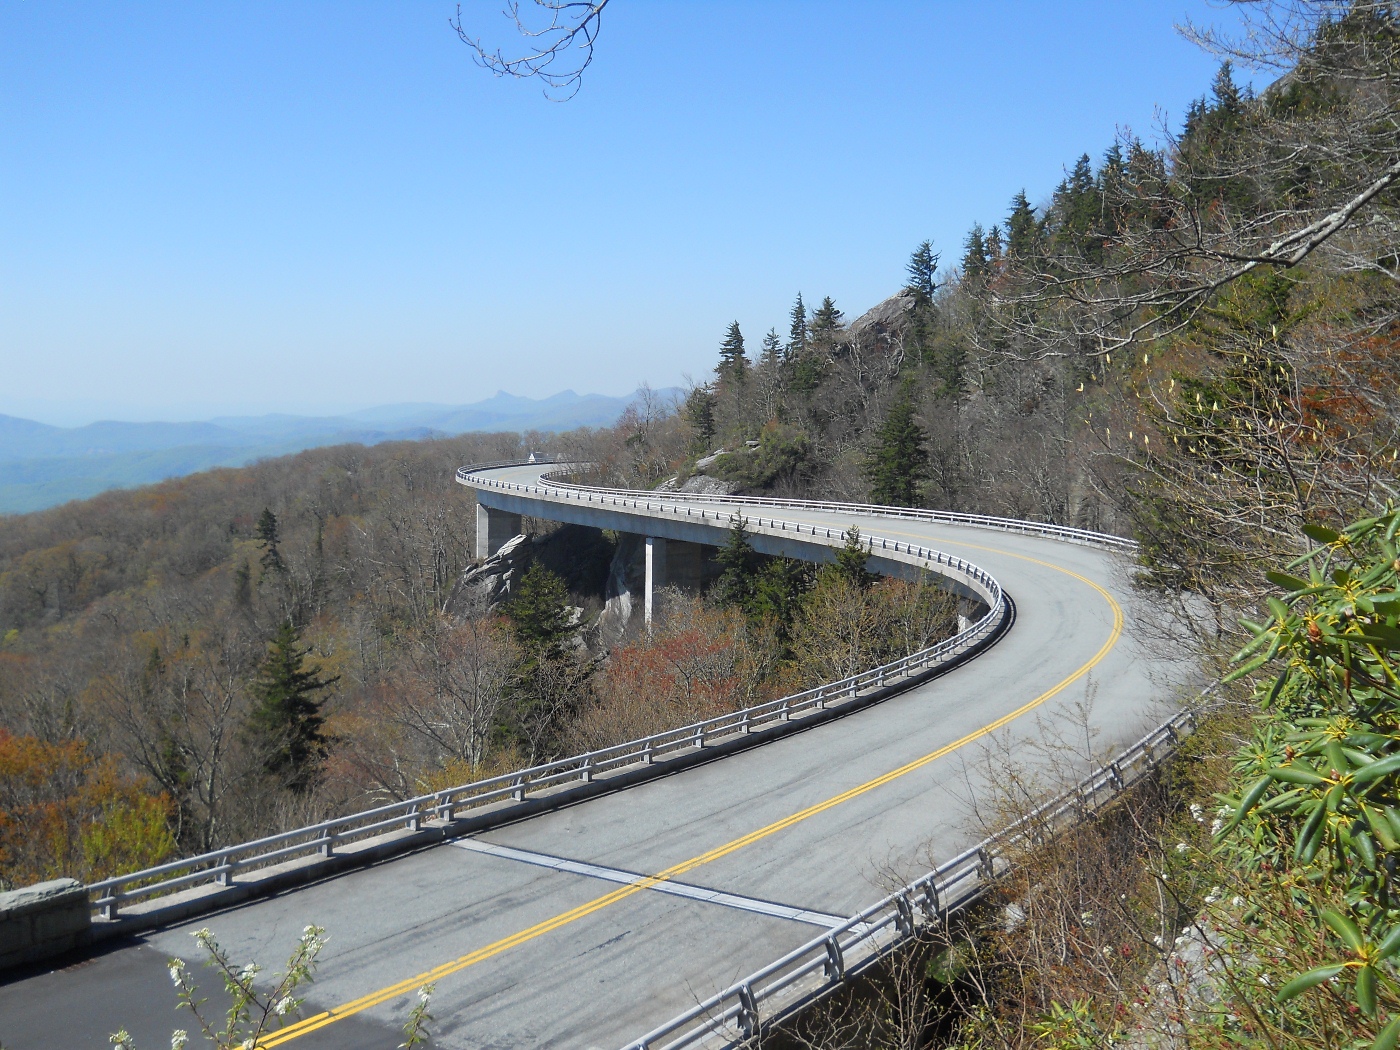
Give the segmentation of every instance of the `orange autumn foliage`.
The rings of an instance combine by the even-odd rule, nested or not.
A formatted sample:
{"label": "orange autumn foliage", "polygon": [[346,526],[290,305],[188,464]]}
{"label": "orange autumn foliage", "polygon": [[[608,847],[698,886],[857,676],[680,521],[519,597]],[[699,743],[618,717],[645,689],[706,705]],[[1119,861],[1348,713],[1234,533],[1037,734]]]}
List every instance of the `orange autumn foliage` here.
{"label": "orange autumn foliage", "polygon": [[52,744],[30,736],[16,736],[0,728],[0,885],[10,888],[67,875],[88,883],[162,862],[174,852],[175,843],[167,824],[171,801],[164,795],[152,795],[141,782],[121,775],[111,757],[94,757],[81,741]]}

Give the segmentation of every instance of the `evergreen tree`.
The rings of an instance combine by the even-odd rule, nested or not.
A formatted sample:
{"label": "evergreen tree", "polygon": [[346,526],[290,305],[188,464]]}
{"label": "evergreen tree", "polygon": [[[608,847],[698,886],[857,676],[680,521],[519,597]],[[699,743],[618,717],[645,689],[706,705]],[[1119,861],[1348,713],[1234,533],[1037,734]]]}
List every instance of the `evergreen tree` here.
{"label": "evergreen tree", "polygon": [[786,352],[788,359],[798,357],[806,350],[808,343],[808,325],[806,309],[800,291],[790,312],[790,325],[789,340],[786,347]]}
{"label": "evergreen tree", "polygon": [[812,335],[835,333],[841,331],[844,326],[844,316],[828,295],[814,313],[811,328]]}
{"label": "evergreen tree", "polygon": [[914,295],[914,303],[910,312],[909,325],[910,349],[915,360],[925,363],[932,362],[936,315],[933,297],[936,287],[935,277],[939,261],[938,253],[933,252],[931,242],[925,239],[914,251],[907,268],[909,280],[905,290]]}
{"label": "evergreen tree", "polygon": [[737,514],[731,518],[731,526],[727,543],[716,553],[716,560],[723,570],[713,587],[712,595],[717,603],[727,606],[735,606],[747,610],[755,590],[755,579],[761,558],[754,549],[750,540],[745,519]]}
{"label": "evergreen tree", "polygon": [[242,609],[250,606],[252,593],[251,584],[251,571],[248,563],[245,559],[237,568],[234,575],[234,591],[233,595],[235,604]]}
{"label": "evergreen tree", "polygon": [[1010,255],[1019,260],[1030,260],[1036,255],[1039,241],[1039,227],[1034,212],[1023,190],[1017,193],[1012,201],[1012,209],[1007,221],[1007,250]]}
{"label": "evergreen tree", "polygon": [[568,591],[564,580],[538,562],[533,562],[524,573],[512,598],[505,606],[505,611],[514,628],[515,636],[527,653],[527,658],[545,656],[556,657],[563,652],[564,642],[574,630],[568,605]]}
{"label": "evergreen tree", "polygon": [[875,446],[867,463],[867,477],[871,485],[871,499],[876,503],[899,506],[916,506],[919,501],[921,483],[928,479],[928,469],[925,433],[915,420],[915,406],[911,387],[907,382],[877,433]]}
{"label": "evergreen tree", "polygon": [[996,269],[1002,260],[1004,249],[1004,236],[1000,225],[994,224],[987,233],[985,241],[986,256],[990,269]]}
{"label": "evergreen tree", "polygon": [[729,327],[720,347],[720,362],[717,371],[721,377],[735,381],[741,382],[748,365],[744,340],[739,324],[736,319]]}
{"label": "evergreen tree", "polygon": [[961,266],[963,277],[976,280],[983,278],[989,273],[989,262],[983,229],[980,224],[974,224],[967,237]]}
{"label": "evergreen tree", "polygon": [[935,290],[935,278],[940,256],[932,250],[931,241],[925,240],[915,250],[911,256],[907,269],[909,280],[907,288],[922,300],[931,301]]}
{"label": "evergreen tree", "polygon": [[771,328],[764,336],[762,341],[760,362],[766,369],[776,370],[781,361],[783,346],[782,342],[775,328]]}
{"label": "evergreen tree", "polygon": [[280,554],[279,541],[279,524],[277,518],[269,508],[265,508],[258,520],[256,527],[256,533],[263,549],[261,564],[265,572],[270,571],[285,575],[286,568]]}
{"label": "evergreen tree", "polygon": [[744,610],[753,623],[771,625],[781,644],[786,645],[791,627],[814,580],[814,575],[809,566],[799,561],[784,557],[776,557],[769,560],[757,573],[749,600]]}
{"label": "evergreen tree", "polygon": [[272,640],[252,691],[254,704],[249,720],[249,729],[262,756],[264,770],[294,791],[303,792],[313,784],[329,743],[324,733],[320,701],[315,697],[339,681],[339,675],[328,679],[320,677],[320,668],[306,663],[309,650],[301,646],[299,633],[291,619],[282,622]]}
{"label": "evergreen tree", "polygon": [[526,569],[510,601],[504,607],[520,649],[512,684],[507,691],[510,706],[498,728],[507,742],[520,749],[532,763],[558,752],[560,729],[585,690],[588,667],[576,658],[567,645],[575,630],[566,581],[536,561]]}
{"label": "evergreen tree", "polygon": [[857,526],[852,525],[845,534],[843,547],[837,551],[833,565],[828,570],[843,577],[855,586],[863,590],[869,587],[877,577],[868,571],[867,566],[869,554]]}
{"label": "evergreen tree", "polygon": [[702,385],[692,389],[687,396],[681,411],[684,419],[691,426],[695,433],[694,449],[698,452],[708,452],[712,447],[716,432],[715,409],[715,396],[711,387]]}

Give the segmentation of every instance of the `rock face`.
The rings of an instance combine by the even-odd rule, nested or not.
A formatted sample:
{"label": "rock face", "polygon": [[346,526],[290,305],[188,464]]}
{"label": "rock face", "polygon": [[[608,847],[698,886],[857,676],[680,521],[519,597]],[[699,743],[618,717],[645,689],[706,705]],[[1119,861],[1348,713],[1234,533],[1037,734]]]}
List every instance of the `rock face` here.
{"label": "rock face", "polygon": [[888,335],[906,327],[909,322],[908,318],[915,305],[915,296],[907,290],[903,290],[878,304],[852,322],[846,330],[851,336],[858,336],[868,332],[880,335]]}
{"label": "rock face", "polygon": [[631,534],[621,534],[609,571],[604,596],[604,606],[595,626],[592,642],[597,651],[610,651],[625,635],[636,610],[640,608],[645,585],[645,546],[643,537]]}
{"label": "rock face", "polygon": [[[685,493],[713,495],[732,495],[741,492],[742,486],[738,483],[713,476],[709,472],[726,453],[726,449],[721,448],[697,460],[691,469],[691,473],[684,482],[679,482],[679,476],[674,476],[658,486],[661,490]],[[746,442],[747,446],[756,447],[758,442]]]}
{"label": "rock face", "polygon": [[518,535],[504,544],[496,554],[482,562],[466,568],[451,592],[444,609],[445,614],[454,617],[462,617],[480,613],[496,608],[511,597],[513,583],[518,581],[529,561],[533,543],[528,536]]}
{"label": "rock face", "polygon": [[538,562],[562,578],[572,594],[588,596],[602,593],[615,550],[615,541],[607,533],[577,525],[564,525],[540,536],[518,536],[508,541],[492,558],[465,567],[444,607],[444,614],[456,617],[479,614],[498,607],[510,599],[521,577],[532,562]]}

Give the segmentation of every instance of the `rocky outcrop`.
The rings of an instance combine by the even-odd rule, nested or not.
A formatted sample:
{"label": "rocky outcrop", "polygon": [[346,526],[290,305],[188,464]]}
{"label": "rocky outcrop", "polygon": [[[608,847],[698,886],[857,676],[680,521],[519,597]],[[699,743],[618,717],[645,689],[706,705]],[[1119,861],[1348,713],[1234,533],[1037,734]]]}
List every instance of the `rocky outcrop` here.
{"label": "rocky outcrop", "polygon": [[903,290],[878,304],[859,317],[848,326],[847,331],[851,336],[859,336],[866,333],[881,335],[889,335],[902,330],[909,325],[909,316],[915,306],[915,295],[907,290]]}
{"label": "rocky outcrop", "polygon": [[529,536],[518,535],[504,544],[496,554],[482,562],[468,566],[463,572],[453,589],[443,610],[447,615],[458,618],[481,613],[498,607],[511,597],[513,583],[517,582],[531,559],[533,544]]}
{"label": "rocky outcrop", "polygon": [[[712,495],[732,495],[740,492],[743,487],[740,483],[722,478],[710,473],[717,465],[721,457],[727,454],[727,450],[722,448],[697,460],[683,482],[680,475],[673,476],[659,486],[660,490],[676,492]],[[749,447],[756,447],[759,442],[752,441],[744,443]]]}

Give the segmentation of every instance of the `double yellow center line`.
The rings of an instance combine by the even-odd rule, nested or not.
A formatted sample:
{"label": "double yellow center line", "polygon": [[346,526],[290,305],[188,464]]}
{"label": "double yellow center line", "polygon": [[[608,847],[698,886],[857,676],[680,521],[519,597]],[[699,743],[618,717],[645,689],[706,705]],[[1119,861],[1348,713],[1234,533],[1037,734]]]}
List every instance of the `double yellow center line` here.
{"label": "double yellow center line", "polygon": [[1106,641],[1089,661],[1039,696],[996,720],[940,748],[873,779],[639,881],[614,890],[581,905],[448,962],[292,1024],[268,1036],[258,1044],[262,1049],[276,1047],[430,984],[578,920],[658,884],[684,874],[787,829],[817,815],[888,784],[994,732],[1047,701],[1092,670],[1117,643],[1123,628],[1123,610],[1109,592],[1093,581],[1066,568],[1023,555],[995,551],[1060,571],[1088,585],[1105,599],[1113,612],[1113,627]]}

